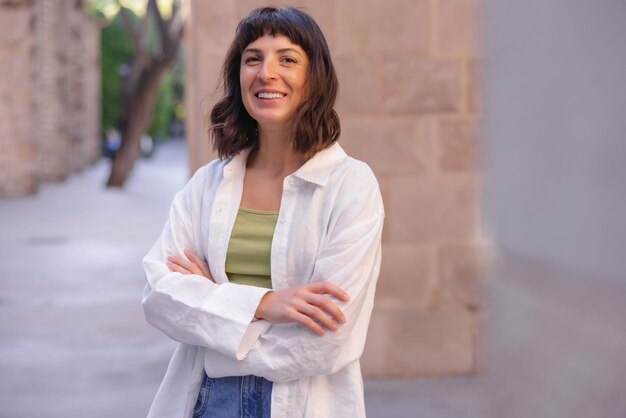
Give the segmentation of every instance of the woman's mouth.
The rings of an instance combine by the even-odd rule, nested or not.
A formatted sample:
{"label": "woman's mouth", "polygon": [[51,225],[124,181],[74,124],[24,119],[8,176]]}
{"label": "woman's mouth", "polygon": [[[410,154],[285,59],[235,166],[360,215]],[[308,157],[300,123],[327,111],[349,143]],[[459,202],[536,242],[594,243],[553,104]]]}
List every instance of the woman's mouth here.
{"label": "woman's mouth", "polygon": [[260,92],[255,94],[256,97],[260,99],[271,100],[273,100],[280,99],[286,96],[286,94],[277,92]]}

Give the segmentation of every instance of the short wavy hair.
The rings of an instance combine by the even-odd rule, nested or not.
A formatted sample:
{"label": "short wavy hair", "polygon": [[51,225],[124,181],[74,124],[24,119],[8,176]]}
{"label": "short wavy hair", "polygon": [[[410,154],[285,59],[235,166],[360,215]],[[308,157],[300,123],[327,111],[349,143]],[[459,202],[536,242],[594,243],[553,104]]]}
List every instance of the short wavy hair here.
{"label": "short wavy hair", "polygon": [[301,47],[307,54],[309,61],[305,99],[295,111],[289,126],[294,151],[303,154],[308,158],[336,142],[340,134],[340,122],[334,106],[338,90],[338,82],[326,40],[320,28],[310,16],[301,10],[293,7],[265,7],[253,10],[238,24],[235,37],[227,53],[222,69],[222,81],[223,96],[214,106],[210,115],[211,127],[209,131],[214,147],[220,158],[232,157],[247,147],[258,147],[258,135],[257,122],[247,112],[242,101],[240,81],[240,69],[242,52],[248,45],[266,34],[286,36],[293,43]]}

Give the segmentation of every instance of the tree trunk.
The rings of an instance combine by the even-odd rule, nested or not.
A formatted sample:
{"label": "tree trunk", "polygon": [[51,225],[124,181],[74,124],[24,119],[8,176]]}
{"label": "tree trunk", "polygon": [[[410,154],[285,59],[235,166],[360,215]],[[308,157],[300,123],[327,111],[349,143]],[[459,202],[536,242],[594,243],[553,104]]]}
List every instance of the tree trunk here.
{"label": "tree trunk", "polygon": [[[136,51],[133,60],[132,71],[123,90],[123,103],[120,124],[121,146],[113,159],[110,174],[107,183],[107,187],[122,187],[126,181],[140,153],[140,141],[150,122],[158,97],[160,84],[167,70],[176,58],[181,41],[183,28],[182,21],[176,19],[179,4],[176,0],[172,6],[172,15],[167,21],[163,19],[158,7],[156,0],[148,0],[147,6],[148,10],[141,25],[141,31],[136,33],[131,20],[127,15],[128,10],[121,8],[122,17],[126,16],[127,29],[134,42]],[[148,27],[147,20],[151,14],[154,19],[159,36],[160,45],[155,52],[150,53],[144,41]]]}
{"label": "tree trunk", "polygon": [[121,133],[121,147],[115,155],[111,166],[110,175],[107,182],[107,187],[123,187],[133,167],[136,160],[139,156],[140,150],[140,140],[143,133],[148,122],[142,121],[137,117],[132,117],[122,129]]}
{"label": "tree trunk", "polygon": [[140,141],[148,126],[151,121],[152,114],[158,98],[159,86],[166,71],[176,55],[152,62],[143,72],[138,83],[137,92],[126,104],[121,116],[121,146],[113,159],[109,178],[107,182],[107,187],[123,187],[140,153]]}

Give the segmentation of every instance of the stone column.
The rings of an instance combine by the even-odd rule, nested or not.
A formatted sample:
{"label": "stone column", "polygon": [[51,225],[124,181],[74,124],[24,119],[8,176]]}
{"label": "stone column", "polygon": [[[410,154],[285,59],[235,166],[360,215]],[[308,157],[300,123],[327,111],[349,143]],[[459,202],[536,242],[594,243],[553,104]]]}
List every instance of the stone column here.
{"label": "stone column", "polygon": [[[383,263],[369,335],[362,362],[364,374],[371,376],[425,376],[476,373],[481,365],[480,326],[482,307],[481,293],[485,248],[480,221],[478,168],[475,156],[479,135],[477,16],[477,0],[310,0],[291,3],[303,7],[315,18],[327,37],[339,76],[340,90],[337,108],[342,124],[341,143],[348,153],[369,163],[379,179],[387,213],[383,241]],[[187,123],[192,171],[215,156],[208,151],[205,119],[215,100],[220,67],[238,20],[252,8],[271,4],[265,1],[250,0],[205,2],[189,0],[190,18],[187,34]]]}
{"label": "stone column", "polygon": [[217,85],[221,67],[226,51],[227,46],[232,39],[236,22],[236,1],[202,2],[193,0],[185,2],[188,17],[184,40],[186,53],[185,74],[185,113],[186,134],[188,139],[190,168],[192,172],[216,157],[210,146],[207,130],[209,126],[208,122],[210,109],[215,103],[218,97]]}
{"label": "stone column", "polygon": [[84,159],[87,164],[92,164],[96,162],[101,154],[101,74],[100,51],[100,35],[103,22],[83,12],[81,20],[83,52],[81,59],[83,64],[82,83],[82,115],[81,134],[83,141],[83,147]]}
{"label": "stone column", "polygon": [[343,123],[342,142],[348,153],[371,164],[380,182],[387,213],[383,242],[383,263],[368,341],[363,358],[364,373],[374,376],[425,376],[474,373],[480,369],[482,350],[480,346],[481,287],[485,249],[480,228],[478,171],[475,156],[478,138],[477,71],[477,0],[369,0],[357,9],[350,0],[338,0],[336,4],[337,41],[334,51],[342,89],[338,106]]}
{"label": "stone column", "polygon": [[0,154],[0,196],[17,196],[35,192],[40,181],[56,181],[65,179],[71,171],[79,170],[96,161],[100,154],[100,48],[99,41],[101,21],[87,15],[80,3],[73,0],[0,0],[0,56],[6,73],[0,80],[0,144],[3,150]]}
{"label": "stone column", "polygon": [[36,71],[33,73],[35,89],[34,99],[35,103],[33,124],[35,142],[38,148],[38,158],[37,165],[42,181],[55,181],[64,180],[70,171],[67,156],[71,149],[67,131],[68,124],[67,101],[67,77],[65,73],[67,61],[67,39],[64,35],[67,23],[66,18],[67,11],[66,0],[34,0],[35,19],[34,30],[34,58]]}
{"label": "stone column", "polygon": [[67,81],[67,97],[65,117],[67,124],[66,132],[69,150],[70,151],[67,157],[70,171],[80,171],[87,165],[83,136],[83,116],[84,105],[83,101],[84,79],[84,62],[83,58],[85,51],[83,42],[82,11],[76,8],[70,3],[65,2],[64,6],[66,10],[66,29],[62,36],[68,40],[64,42],[66,59],[65,70]]}
{"label": "stone column", "polygon": [[89,16],[79,7],[72,3],[67,3],[67,16],[68,24],[64,36],[71,40],[66,43],[67,67],[67,99],[66,110],[67,130],[70,152],[67,157],[71,171],[78,171],[83,169],[98,158],[100,151],[100,134],[99,129],[101,113],[100,104],[100,46],[99,41],[101,24],[96,18]]}
{"label": "stone column", "polygon": [[3,66],[3,74],[0,80],[0,196],[15,196],[35,192],[37,188],[37,175],[35,167],[35,148],[32,139],[31,112],[32,108],[32,81],[31,74],[33,70],[32,53],[33,38],[30,30],[33,18],[32,6],[29,1],[0,1],[0,60]]}

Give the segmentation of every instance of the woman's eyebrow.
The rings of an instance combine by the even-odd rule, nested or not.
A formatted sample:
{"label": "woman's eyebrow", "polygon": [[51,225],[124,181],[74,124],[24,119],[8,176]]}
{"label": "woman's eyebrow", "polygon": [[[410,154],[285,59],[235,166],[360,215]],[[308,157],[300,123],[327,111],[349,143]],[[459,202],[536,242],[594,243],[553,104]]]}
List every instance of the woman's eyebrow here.
{"label": "woman's eyebrow", "polygon": [[[302,52],[301,54],[297,49],[291,48],[283,48],[276,51],[277,53],[292,52],[293,52],[301,56],[302,56]],[[260,54],[263,52],[259,49],[253,48],[247,48],[242,52],[245,53],[253,53]]]}
{"label": "woman's eyebrow", "polygon": [[280,49],[276,51],[280,53],[289,52],[293,52],[301,56],[303,55],[297,50],[293,48],[282,48],[284,49]]}

